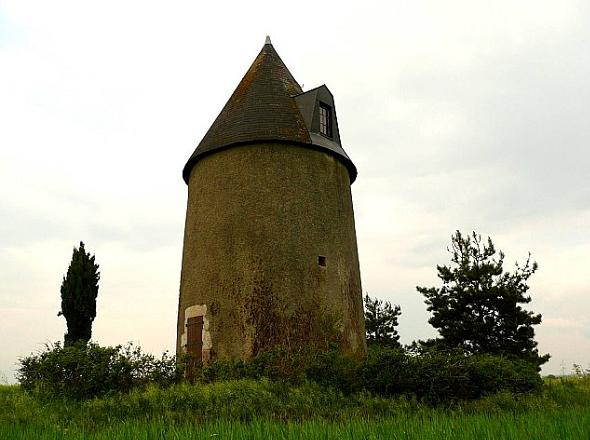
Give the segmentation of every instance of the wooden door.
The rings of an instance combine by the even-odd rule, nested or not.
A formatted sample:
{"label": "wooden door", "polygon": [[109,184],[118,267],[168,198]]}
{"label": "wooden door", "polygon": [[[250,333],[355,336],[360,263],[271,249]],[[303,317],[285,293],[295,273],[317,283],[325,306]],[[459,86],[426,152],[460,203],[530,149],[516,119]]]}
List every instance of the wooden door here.
{"label": "wooden door", "polygon": [[202,361],[202,342],[203,320],[203,316],[198,316],[194,317],[188,318],[186,326],[187,328],[187,351],[193,361],[197,361],[198,362]]}
{"label": "wooden door", "polygon": [[188,361],[186,373],[186,378],[191,382],[195,379],[198,367],[199,368],[202,361],[202,342],[203,320],[203,316],[197,316],[195,317],[188,318],[186,325],[187,335],[187,341],[186,350],[189,356]]}

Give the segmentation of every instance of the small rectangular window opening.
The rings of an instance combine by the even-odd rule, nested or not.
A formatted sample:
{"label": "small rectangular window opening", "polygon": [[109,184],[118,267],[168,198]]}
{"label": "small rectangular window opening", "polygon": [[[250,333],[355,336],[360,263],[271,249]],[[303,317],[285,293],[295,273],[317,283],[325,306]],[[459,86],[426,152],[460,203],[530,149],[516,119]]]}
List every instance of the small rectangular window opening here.
{"label": "small rectangular window opening", "polygon": [[320,109],[319,107],[320,113],[319,112],[320,120],[320,133],[328,137],[332,137],[332,122],[331,107],[323,103],[320,103]]}
{"label": "small rectangular window opening", "polygon": [[320,256],[322,255],[318,256],[318,265],[321,267],[326,267],[327,265],[327,261],[326,256]]}

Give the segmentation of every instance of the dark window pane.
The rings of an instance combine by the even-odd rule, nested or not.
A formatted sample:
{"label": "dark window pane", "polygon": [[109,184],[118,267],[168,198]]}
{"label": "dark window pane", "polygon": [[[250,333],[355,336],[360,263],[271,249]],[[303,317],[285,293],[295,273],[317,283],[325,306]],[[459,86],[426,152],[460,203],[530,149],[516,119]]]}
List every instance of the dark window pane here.
{"label": "dark window pane", "polygon": [[331,121],[332,123],[331,108],[327,105],[320,102],[320,119],[319,123],[320,127],[320,133],[326,135],[324,136],[332,137],[332,126]]}

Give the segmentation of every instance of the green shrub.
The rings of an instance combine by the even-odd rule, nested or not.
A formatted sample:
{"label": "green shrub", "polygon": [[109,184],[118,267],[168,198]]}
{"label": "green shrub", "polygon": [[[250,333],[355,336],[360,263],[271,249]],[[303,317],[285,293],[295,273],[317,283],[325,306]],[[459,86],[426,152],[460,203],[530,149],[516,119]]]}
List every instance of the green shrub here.
{"label": "green shrub", "polygon": [[286,382],[294,384],[301,384],[305,379],[305,369],[310,363],[314,364],[323,353],[310,348],[304,348],[294,351],[279,347],[273,350],[262,352],[250,359],[246,360],[224,361],[216,361],[201,367],[200,374],[197,374],[197,379],[206,382],[212,382],[220,380],[245,379],[266,379]]}
{"label": "green shrub", "polygon": [[366,391],[374,395],[384,396],[405,395],[432,404],[475,399],[502,391],[521,393],[541,390],[542,380],[537,371],[536,365],[520,360],[490,355],[468,355],[459,350],[444,350],[434,347],[419,351],[387,347],[371,346],[365,359],[361,359],[344,354],[334,348],[326,352],[301,351],[295,355],[278,350],[264,353],[250,360],[230,362],[217,361],[203,368],[201,378],[205,382],[238,379],[265,379],[285,381],[294,384],[300,384],[306,380],[349,394]]}
{"label": "green shrub", "polygon": [[519,360],[490,355],[467,355],[459,351],[451,351],[429,350],[415,356],[401,350],[371,349],[362,371],[362,381],[366,389],[376,394],[385,395],[403,394],[412,395],[423,401],[433,404],[461,400],[470,400],[502,391],[508,391],[518,393],[537,391],[542,388],[542,381],[534,364]]}
{"label": "green shrub", "polygon": [[[348,395],[356,393],[369,393],[375,396],[403,396],[433,405],[471,400],[503,391],[514,393],[525,393],[541,389],[542,383],[535,364],[494,355],[469,355],[457,350],[446,351],[436,347],[429,347],[420,351],[375,346],[370,347],[366,359],[345,355],[335,347],[325,352],[304,349],[294,352],[278,349],[261,353],[252,359],[233,361],[216,361],[196,369],[191,378],[197,382],[206,383],[239,380],[269,380],[275,383],[281,382],[290,386],[300,386],[309,381]],[[57,344],[40,354],[21,359],[18,377],[23,389],[45,395],[82,399],[126,391],[148,384],[164,387],[183,379],[183,368],[176,365],[176,358],[164,354],[160,360],[151,355],[142,353],[140,348],[133,346],[101,347],[95,344],[66,347]]]}
{"label": "green shrub", "polygon": [[542,381],[534,364],[492,355],[466,355],[459,351],[447,351],[431,350],[416,354],[409,353],[400,348],[370,347],[367,358],[360,360],[332,351],[318,356],[306,369],[306,378],[322,385],[336,388],[345,393],[368,391],[375,395],[385,396],[404,395],[432,404],[462,400],[470,400],[502,391],[521,393],[541,390]]}
{"label": "green shrub", "polygon": [[78,343],[64,348],[59,342],[37,355],[33,355],[19,359],[17,377],[24,390],[44,396],[60,396],[76,399],[85,399],[117,392],[128,392],[131,388],[151,383],[166,386],[179,381],[182,377],[182,369],[177,366],[175,358],[165,353],[159,359],[149,354],[142,353],[141,348],[133,345],[110,347],[101,347],[97,344]]}
{"label": "green shrub", "polygon": [[411,359],[404,350],[400,348],[396,349],[381,347],[369,347],[368,355],[360,370],[359,375],[363,385],[363,388],[375,394],[386,396],[398,394],[413,394],[414,373],[410,367],[410,363]]}
{"label": "green shrub", "polygon": [[325,353],[318,353],[313,357],[308,359],[305,365],[305,378],[326,387],[332,387],[348,394],[365,389],[363,380],[358,376],[364,361],[361,359],[344,354],[334,347]]}
{"label": "green shrub", "polygon": [[500,391],[509,391],[513,393],[524,393],[540,391],[543,385],[543,380],[538,372],[538,368],[536,364],[519,359],[483,354],[484,355],[469,356],[466,367],[475,392],[472,397],[477,398]]}

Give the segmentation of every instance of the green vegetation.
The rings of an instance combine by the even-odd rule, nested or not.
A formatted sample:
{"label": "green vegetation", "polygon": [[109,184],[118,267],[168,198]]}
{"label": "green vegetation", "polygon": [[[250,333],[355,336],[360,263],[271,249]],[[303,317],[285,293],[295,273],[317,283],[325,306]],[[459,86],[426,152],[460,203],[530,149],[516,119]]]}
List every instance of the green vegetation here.
{"label": "green vegetation", "polygon": [[79,248],[74,248],[71,262],[61,285],[61,309],[57,315],[65,317],[67,325],[67,332],[64,336],[64,342],[66,346],[81,341],[87,342],[91,339],[92,331],[92,323],[96,316],[96,300],[99,288],[98,283],[100,278],[99,267],[95,262],[95,257],[85,252],[84,243],[80,242]]}
{"label": "green vegetation", "polygon": [[150,354],[143,353],[140,347],[130,344],[126,346],[102,347],[94,343],[86,344],[83,340],[64,347],[58,342],[39,354],[21,358],[17,376],[23,390],[34,393],[38,397],[44,399],[56,398],[87,399],[108,394],[128,392],[132,389],[150,384],[165,386],[180,382],[183,377],[182,365],[177,365],[176,358],[165,353],[159,359]]}
{"label": "green vegetation", "polygon": [[469,354],[488,354],[513,357],[525,360],[539,366],[548,361],[549,355],[540,356],[534,338],[534,326],[541,323],[541,315],[524,309],[519,305],[529,303],[532,299],[527,293],[529,289],[527,282],[537,269],[537,263],[530,260],[530,254],[524,266],[517,265],[513,273],[505,272],[503,266],[505,256],[501,250],[497,256],[492,240],[488,236],[487,245],[475,231],[471,237],[462,235],[458,230],[452,237],[451,266],[437,266],[438,276],[442,282],[442,287],[417,287],[418,291],[425,296],[428,309],[433,314],[428,322],[440,332],[441,339],[434,341],[435,345],[460,349]]}
{"label": "green vegetation", "polygon": [[[21,358],[18,376],[21,386],[0,386],[0,438],[74,439],[249,438],[287,438],[519,439],[577,439],[590,437],[590,378],[588,371],[575,364],[575,377],[540,379],[539,368],[549,357],[539,355],[533,329],[542,319],[518,304],[529,303],[527,280],[538,267],[529,260],[512,274],[503,270],[504,253],[497,255],[490,238],[486,245],[477,234],[464,238],[459,231],[453,236],[452,266],[438,266],[442,288],[419,288],[433,314],[429,322],[440,331],[441,338],[401,347],[397,330],[401,307],[365,296],[365,307],[368,353],[364,358],[343,354],[338,348],[337,335],[333,335],[335,318],[323,310],[318,316],[303,313],[311,321],[302,326],[321,325],[321,338],[310,344],[283,344],[273,328],[263,328],[267,345],[258,346],[254,357],[248,360],[214,361],[206,365],[168,355],[157,358],[132,345],[105,348],[89,341],[96,308],[99,275],[93,257],[86,253],[82,244],[75,251],[62,287],[62,310],[68,322],[65,347],[57,343],[39,354]],[[256,303],[257,309],[272,310],[271,304]],[[302,330],[285,321],[286,332]]]}
{"label": "green vegetation", "polygon": [[375,395],[388,396],[406,396],[431,405],[446,404],[450,402],[477,399],[503,390],[518,393],[534,392],[540,390],[542,383],[535,367],[527,362],[488,355],[476,355],[466,356],[462,353],[432,351],[414,355],[403,350],[371,347],[366,359],[356,361],[334,353],[323,354],[305,370],[307,378],[321,384],[332,387],[348,393],[367,391]]}
{"label": "green vegetation", "polygon": [[507,393],[499,393],[475,401],[432,407],[404,397],[381,397],[365,392],[346,395],[336,390],[309,383],[295,386],[280,382],[243,380],[191,385],[181,384],[165,388],[153,386],[107,397],[80,401],[57,399],[42,402],[16,386],[0,386],[0,439],[138,439],[235,438],[303,438],[310,439],[341,438],[466,439],[480,438],[489,439],[586,439],[590,434],[590,377],[546,380],[541,393],[523,395]]}
{"label": "green vegetation", "polygon": [[[194,370],[191,377],[194,382],[207,383],[238,379],[269,380],[290,385],[298,385],[311,382],[348,394],[362,392],[383,396],[405,396],[429,404],[436,404],[475,399],[501,391],[520,393],[538,391],[542,383],[535,366],[525,361],[489,355],[466,355],[458,350],[454,352],[431,350],[414,353],[398,348],[370,346],[367,358],[354,358],[341,353],[336,347],[326,352],[304,350],[296,352],[280,349],[263,353],[252,359],[229,362],[216,361]],[[159,359],[142,353],[138,347],[101,347],[97,345],[80,343],[63,348],[59,344],[39,354],[21,359],[18,377],[23,389],[45,400],[57,398],[83,399],[126,392],[149,385],[167,386],[181,381],[183,377],[182,365],[177,366],[175,358],[165,354]]]}
{"label": "green vegetation", "polygon": [[367,294],[364,299],[364,310],[365,324],[367,344],[372,345],[378,345],[392,347],[401,347],[399,340],[400,336],[397,330],[398,323],[398,319],[401,314],[401,307],[398,305],[393,306],[388,302],[384,302],[376,298],[372,298]]}

